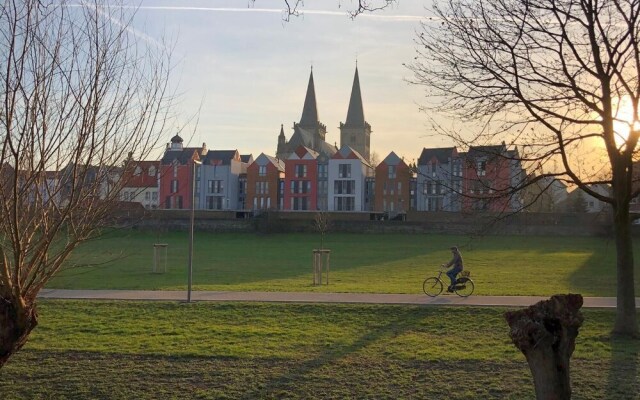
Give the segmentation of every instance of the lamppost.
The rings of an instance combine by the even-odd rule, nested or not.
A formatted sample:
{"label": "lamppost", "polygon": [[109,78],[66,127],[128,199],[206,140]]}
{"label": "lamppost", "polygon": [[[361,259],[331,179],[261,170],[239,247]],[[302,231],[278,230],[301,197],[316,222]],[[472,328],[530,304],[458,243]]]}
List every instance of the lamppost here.
{"label": "lamppost", "polygon": [[191,175],[192,191],[190,221],[189,249],[188,260],[188,282],[187,299],[187,303],[191,302],[192,287],[193,265],[193,253],[194,231],[195,207],[196,183],[196,165],[201,165],[201,161],[193,160]]}

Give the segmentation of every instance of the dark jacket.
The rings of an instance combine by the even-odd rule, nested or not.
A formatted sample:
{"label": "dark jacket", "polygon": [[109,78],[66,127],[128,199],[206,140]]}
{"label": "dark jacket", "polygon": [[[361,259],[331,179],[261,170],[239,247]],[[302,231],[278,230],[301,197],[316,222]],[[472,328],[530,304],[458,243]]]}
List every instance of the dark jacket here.
{"label": "dark jacket", "polygon": [[453,257],[451,261],[444,266],[447,268],[451,266],[452,266],[456,269],[463,270],[463,260],[461,255],[458,251],[454,251],[453,253]]}

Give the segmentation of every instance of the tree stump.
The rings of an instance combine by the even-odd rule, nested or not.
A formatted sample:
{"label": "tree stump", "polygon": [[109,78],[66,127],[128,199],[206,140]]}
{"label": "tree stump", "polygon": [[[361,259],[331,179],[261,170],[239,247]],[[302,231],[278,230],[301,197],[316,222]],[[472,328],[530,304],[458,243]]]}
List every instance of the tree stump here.
{"label": "tree stump", "polygon": [[568,294],[566,295],[554,295],[548,300],[541,301],[526,309],[505,313],[505,318],[510,328],[510,336],[514,344],[525,356],[533,376],[536,395],[537,400],[563,400],[571,398],[570,370],[570,358],[575,348],[575,341],[578,331],[584,320],[582,313],[579,311],[583,304],[583,297],[579,294]]}

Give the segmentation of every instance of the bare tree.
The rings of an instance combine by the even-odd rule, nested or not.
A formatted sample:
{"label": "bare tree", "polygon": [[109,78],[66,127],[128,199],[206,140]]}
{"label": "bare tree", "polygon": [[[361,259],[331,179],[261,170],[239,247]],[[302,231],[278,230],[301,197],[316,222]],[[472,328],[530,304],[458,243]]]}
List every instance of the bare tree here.
{"label": "bare tree", "polygon": [[9,0],[0,5],[0,339],[0,367],[25,344],[30,333],[37,324],[36,298],[39,292],[56,273],[79,243],[97,235],[113,216],[121,187],[127,183],[119,178],[128,154],[144,160],[161,136],[171,108],[171,98],[168,94],[169,50],[161,44],[153,43],[132,28],[132,16],[117,8],[102,7],[99,0],[76,3]]}
{"label": "bare tree", "polygon": [[[425,86],[428,100],[425,109],[433,113],[434,129],[460,142],[478,144],[505,141],[519,149],[514,156],[527,167],[531,178],[514,190],[553,176],[610,205],[612,210],[617,256],[617,314],[613,332],[627,335],[639,335],[634,288],[634,266],[629,216],[629,202],[640,193],[640,186],[633,183],[633,162],[639,158],[638,141],[640,134],[638,107],[640,100],[640,2],[636,0],[607,0],[598,2],[590,0],[447,0],[434,6],[434,17],[424,22],[416,40],[418,56],[409,67],[414,73],[413,82]],[[442,129],[436,121],[442,113],[479,128],[470,136]],[[611,194],[601,194],[591,189],[591,184],[610,184]]]}
{"label": "bare tree", "polygon": [[[396,0],[359,0],[355,1],[346,1],[351,5],[347,7],[346,14],[353,19],[359,15],[365,13],[370,13],[385,9],[391,5],[391,4],[396,2]],[[297,17],[303,14],[302,8],[304,7],[304,0],[283,0],[284,4],[283,17],[284,21],[289,21],[291,17]],[[344,0],[338,0],[338,7],[342,7]],[[250,0],[250,4],[254,4],[256,0]]]}

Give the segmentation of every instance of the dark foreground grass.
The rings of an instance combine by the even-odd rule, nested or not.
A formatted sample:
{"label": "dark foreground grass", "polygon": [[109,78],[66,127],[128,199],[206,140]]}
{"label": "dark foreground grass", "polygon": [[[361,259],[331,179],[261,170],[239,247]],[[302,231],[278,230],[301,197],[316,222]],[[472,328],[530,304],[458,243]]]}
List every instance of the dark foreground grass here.
{"label": "dark foreground grass", "polygon": [[[549,295],[572,292],[590,296],[615,296],[616,275],[615,268],[615,245],[610,239],[586,237],[495,237],[470,238],[465,236],[389,234],[328,234],[324,245],[331,250],[330,286],[312,287],[311,251],[319,246],[319,234],[276,234],[270,235],[197,233],[194,246],[193,281],[195,290],[272,291],[328,291],[335,292],[420,293],[422,282],[426,276],[436,274],[437,266],[450,259],[449,247],[454,244],[461,247],[467,268],[472,272],[477,295]],[[133,231],[121,231],[82,245],[74,254],[70,263],[82,266],[64,272],[50,282],[49,287],[73,289],[113,289],[186,290],[188,237],[186,233],[149,233]],[[153,243],[168,243],[168,273],[152,275]],[[636,274],[640,276],[640,257],[636,258]],[[635,241],[636,254],[640,253],[640,241]],[[640,292],[640,280],[635,289]]]}
{"label": "dark foreground grass", "polygon": [[[40,302],[41,322],[27,346],[0,371],[0,399],[424,399],[534,399],[531,376],[523,356],[510,343],[507,326],[502,317],[505,309],[401,306],[210,303],[183,304],[160,302],[87,302],[58,300]],[[572,364],[574,399],[637,399],[640,392],[640,342],[614,339],[608,333],[614,317],[613,311],[585,310],[585,322],[579,336]]]}

